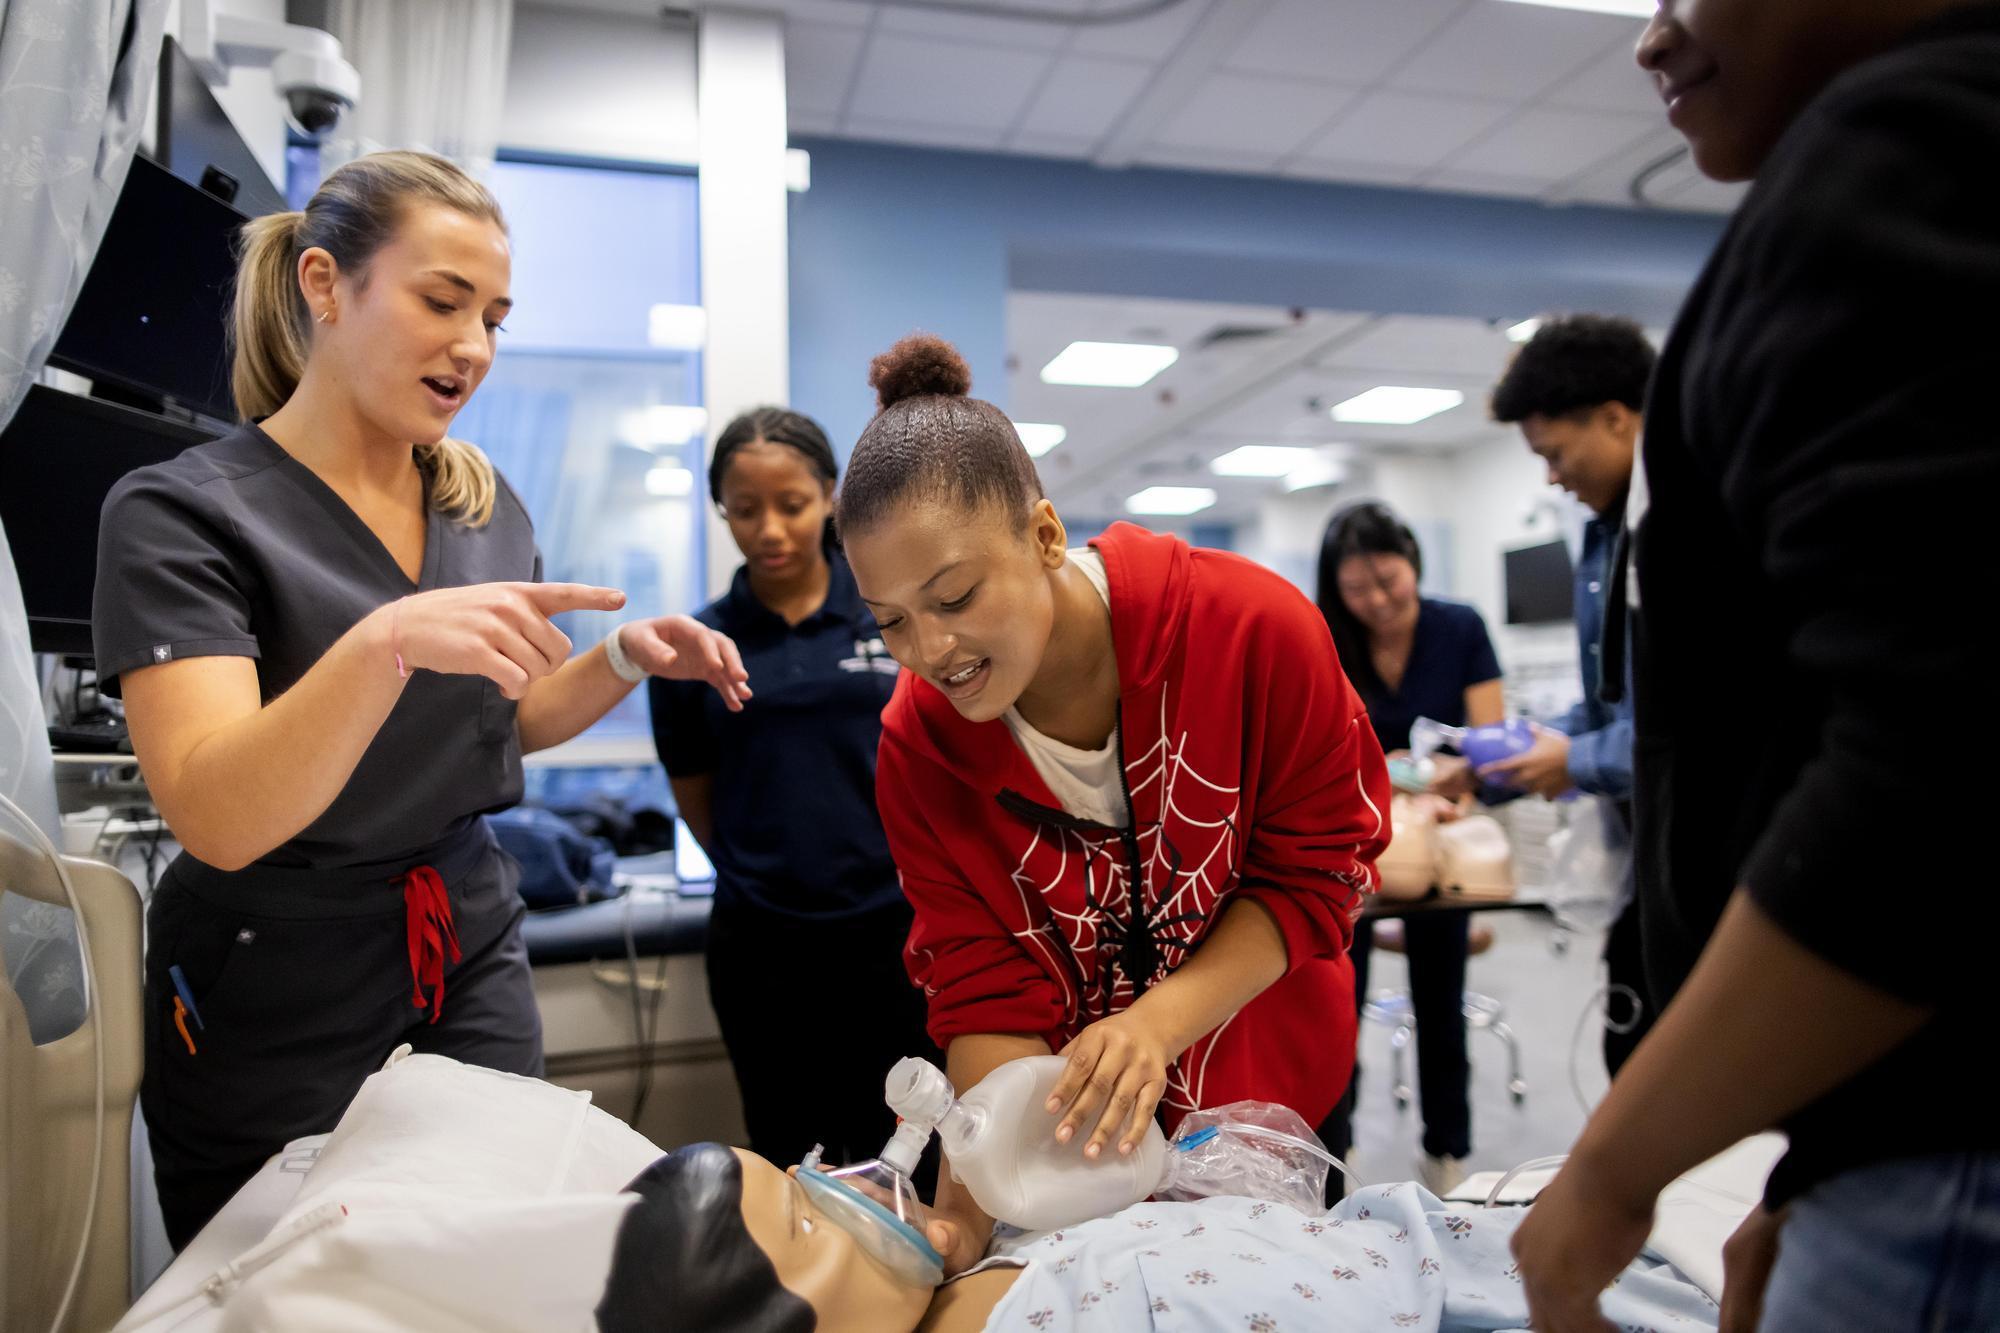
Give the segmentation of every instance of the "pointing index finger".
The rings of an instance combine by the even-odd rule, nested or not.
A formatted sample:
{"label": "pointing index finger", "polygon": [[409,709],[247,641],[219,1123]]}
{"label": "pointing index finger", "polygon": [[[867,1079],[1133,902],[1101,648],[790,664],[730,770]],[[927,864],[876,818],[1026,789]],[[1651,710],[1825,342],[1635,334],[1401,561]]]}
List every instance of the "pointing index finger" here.
{"label": "pointing index finger", "polygon": [[614,589],[575,583],[522,584],[526,596],[545,616],[572,610],[593,610],[614,611],[622,608],[626,600],[624,592]]}

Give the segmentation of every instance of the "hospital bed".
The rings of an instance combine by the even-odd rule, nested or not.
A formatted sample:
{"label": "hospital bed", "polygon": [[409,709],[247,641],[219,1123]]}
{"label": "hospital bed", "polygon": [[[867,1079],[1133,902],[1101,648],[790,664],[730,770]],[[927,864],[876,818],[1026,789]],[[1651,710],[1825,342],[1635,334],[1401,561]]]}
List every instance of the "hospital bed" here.
{"label": "hospital bed", "polygon": [[112,866],[72,857],[59,858],[0,831],[0,889],[65,910],[71,905],[64,878],[74,890],[94,982],[98,1022],[38,1047],[31,1039],[25,1010],[7,978],[0,974],[0,1327],[42,1333],[68,1304],[64,1329],[101,1330],[125,1310],[130,1282],[130,1137],[142,1059],[140,965],[142,918],[137,888]]}
{"label": "hospital bed", "polygon": [[[273,1159],[236,1196],[142,1298],[113,1333],[218,1333],[224,1312],[202,1299],[202,1287],[225,1265],[258,1243],[293,1205],[325,1135],[297,1141]],[[1666,1261],[1713,1300],[1721,1300],[1722,1245],[1760,1198],[1764,1179],[1784,1145],[1776,1135],[1746,1141],[1680,1179],[1663,1194],[1648,1251]],[[1553,1170],[1514,1178],[1499,1200],[1500,1206],[1530,1202],[1553,1175]],[[1452,1198],[1483,1205],[1501,1173],[1470,1178]]]}

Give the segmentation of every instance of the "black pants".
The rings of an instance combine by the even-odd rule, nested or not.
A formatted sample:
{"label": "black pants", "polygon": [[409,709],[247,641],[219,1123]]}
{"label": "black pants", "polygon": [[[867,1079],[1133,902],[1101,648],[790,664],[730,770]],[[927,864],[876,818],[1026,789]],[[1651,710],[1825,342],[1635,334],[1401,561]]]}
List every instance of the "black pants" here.
{"label": "black pants", "polygon": [[[717,902],[710,922],[707,951],[709,993],[739,1085],[752,1149],[781,1168],[798,1162],[816,1143],[824,1147],[824,1160],[841,1165],[877,1157],[897,1122],[885,1103],[884,1082],[890,1067],[906,1055],[944,1062],[925,1032],[926,1003],[906,973],[902,956],[913,914],[905,903],[853,919],[805,922],[746,904]],[[934,1164],[918,1183],[926,1199],[930,1197]]]}
{"label": "black pants", "polygon": [[[1404,918],[1404,930],[1415,1030],[1418,1098],[1424,1120],[1423,1151],[1433,1156],[1466,1157],[1470,1152],[1469,1066],[1463,1004],[1468,953],[1468,913],[1454,913]],[[1353,1143],[1352,1116],[1358,1094],[1360,1067],[1357,1061],[1354,1080],[1319,1132],[1331,1151],[1344,1156]],[[1373,923],[1358,922],[1351,951],[1355,975],[1357,1008],[1366,1004],[1373,940]]]}
{"label": "black pants", "polygon": [[[445,967],[441,1015],[415,1007],[402,892],[374,870],[358,884],[341,872],[320,872],[302,883],[256,883],[180,858],[166,871],[149,907],[145,987],[145,1066],[141,1095],[168,1239],[179,1251],[275,1151],[294,1138],[331,1131],[362,1084],[399,1044],[511,1073],[542,1073],[541,1029],[519,926],[524,911],[516,891],[517,867],[477,824],[475,838],[432,858],[447,886],[462,959]],[[187,1019],[187,1040],[175,1022],[175,965],[191,990],[202,1024]]]}
{"label": "black pants", "polygon": [[[1640,909],[1636,898],[1628,903],[1608,934],[1603,953],[1612,994],[1606,998],[1606,1025],[1603,1037],[1603,1053],[1608,1074],[1614,1078],[1655,1023],[1657,1014],[1647,995],[1640,938]],[[1630,994],[1619,988],[1629,988]]]}

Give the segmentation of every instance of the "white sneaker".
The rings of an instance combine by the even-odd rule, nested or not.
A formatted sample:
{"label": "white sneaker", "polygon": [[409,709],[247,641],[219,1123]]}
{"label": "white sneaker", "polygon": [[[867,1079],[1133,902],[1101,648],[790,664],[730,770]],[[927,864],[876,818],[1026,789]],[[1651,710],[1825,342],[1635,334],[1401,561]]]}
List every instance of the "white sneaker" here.
{"label": "white sneaker", "polygon": [[1416,1164],[1418,1181],[1434,1195],[1442,1199],[1459,1186],[1467,1177],[1468,1173],[1461,1158],[1449,1156],[1434,1156],[1427,1154],[1419,1154]]}

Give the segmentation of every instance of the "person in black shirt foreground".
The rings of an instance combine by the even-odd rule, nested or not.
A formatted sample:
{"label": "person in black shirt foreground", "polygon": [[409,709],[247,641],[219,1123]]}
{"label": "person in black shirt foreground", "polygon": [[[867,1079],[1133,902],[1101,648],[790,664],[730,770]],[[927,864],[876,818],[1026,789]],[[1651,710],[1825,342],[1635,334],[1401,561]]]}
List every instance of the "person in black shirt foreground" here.
{"label": "person in black shirt foreground", "polygon": [[[1990,695],[1991,664],[1967,585],[1990,569],[1991,503],[2000,490],[2000,437],[1976,389],[2000,361],[1991,315],[2000,304],[2000,3],[1941,0],[1665,0],[1638,48],[1707,175],[1756,180],[1669,338],[1648,406],[1644,464],[1652,504],[1637,526],[1634,655],[1637,866],[1649,986],[1668,1005],[1514,1239],[1536,1329],[1604,1329],[1597,1296],[1646,1240],[1658,1191],[1678,1174],[1748,1133],[1782,1126],[1791,1141],[1757,1212],[1726,1250],[1725,1330],[2000,1328],[2000,1119],[1987,1095],[1985,989],[1999,910],[1972,831],[1941,828],[1937,794],[1975,789],[1988,761],[1955,735],[1960,709]],[[1916,533],[1928,548],[1920,570],[1893,554]],[[1919,912],[1942,929],[1902,932],[1897,916]]]}

